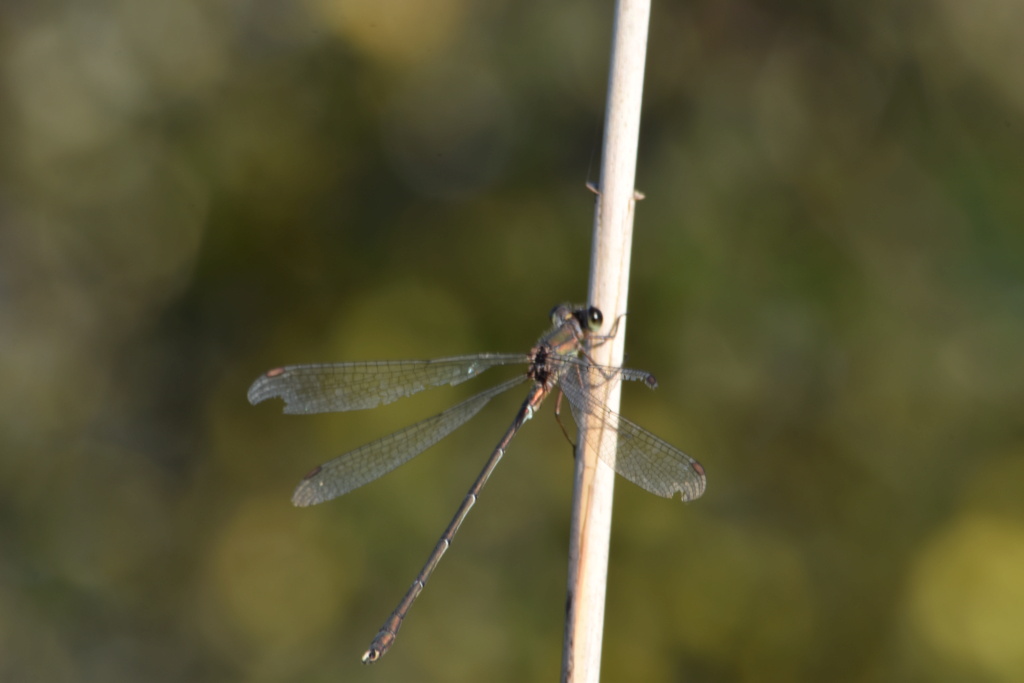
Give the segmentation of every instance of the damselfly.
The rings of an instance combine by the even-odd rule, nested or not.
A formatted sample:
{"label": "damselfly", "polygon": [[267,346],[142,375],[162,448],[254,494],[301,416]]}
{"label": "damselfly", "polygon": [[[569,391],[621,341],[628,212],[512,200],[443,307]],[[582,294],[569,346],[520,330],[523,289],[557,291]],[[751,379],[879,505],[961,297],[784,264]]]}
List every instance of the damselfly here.
{"label": "damselfly", "polygon": [[[513,437],[556,386],[567,399],[577,425],[597,424],[579,433],[582,440],[599,445],[599,456],[625,478],[657,496],[672,497],[677,491],[686,502],[702,495],[706,481],[703,467],[691,457],[614,412],[594,397],[595,391],[613,380],[640,381],[653,389],[658,384],[652,375],[643,371],[597,365],[591,361],[585,349],[586,341],[599,345],[614,335],[598,335],[604,317],[597,308],[560,305],[551,312],[552,328],[527,354],[481,354],[423,361],[379,361],[287,366],[272,369],[256,380],[247,393],[252,405],[276,396],[285,400],[284,413],[305,414],[374,408],[433,386],[456,385],[496,366],[525,365],[525,373],[482,392],[434,416],[358,448],[314,468],[298,486],[291,501],[301,507],[328,501],[374,480],[421,453],[477,414],[491,399],[527,380],[533,384],[514,420],[494,450],[407,593],[384,624],[363,656],[364,663],[376,662],[391,647],[404,618],[444,554]],[[615,429],[617,441],[597,439],[603,428]]]}

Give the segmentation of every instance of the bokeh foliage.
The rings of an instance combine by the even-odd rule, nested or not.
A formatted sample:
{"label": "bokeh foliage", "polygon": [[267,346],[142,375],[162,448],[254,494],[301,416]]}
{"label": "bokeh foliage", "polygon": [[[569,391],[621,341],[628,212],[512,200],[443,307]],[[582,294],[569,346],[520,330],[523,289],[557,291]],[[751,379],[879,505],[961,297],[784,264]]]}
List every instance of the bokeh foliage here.
{"label": "bokeh foliage", "polygon": [[[517,404],[512,397],[395,474],[318,509],[291,509],[289,491],[308,467],[446,405],[468,391],[441,390],[368,414],[284,417],[275,405],[248,406],[244,391],[258,374],[274,364],[526,350],[544,328],[549,307],[585,293],[593,201],[583,184],[596,178],[612,7],[606,4],[396,0],[11,2],[0,6],[0,681],[554,680],[560,663],[571,464],[568,447],[546,411],[516,441],[385,661],[365,670],[357,658],[420,564]],[[660,390],[627,389],[623,412],[704,462],[710,480],[705,498],[688,506],[655,498],[623,482],[617,494],[604,659],[607,681],[1018,681],[1024,679],[1024,191],[1024,5],[1016,1],[803,2],[713,1],[654,3],[643,123],[628,343],[629,363],[658,374]]]}

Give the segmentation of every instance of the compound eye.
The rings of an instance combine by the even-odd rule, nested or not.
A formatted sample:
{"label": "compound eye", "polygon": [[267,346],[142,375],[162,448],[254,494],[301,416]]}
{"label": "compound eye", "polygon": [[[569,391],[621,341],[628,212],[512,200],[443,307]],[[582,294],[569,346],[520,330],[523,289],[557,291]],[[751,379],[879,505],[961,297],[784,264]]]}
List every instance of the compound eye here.
{"label": "compound eye", "polygon": [[601,327],[603,323],[603,316],[600,310],[595,307],[590,307],[587,312],[587,320],[589,331],[598,331]]}
{"label": "compound eye", "polygon": [[564,304],[554,306],[550,313],[550,318],[553,325],[558,325],[566,321],[567,315],[571,316],[567,308]]}

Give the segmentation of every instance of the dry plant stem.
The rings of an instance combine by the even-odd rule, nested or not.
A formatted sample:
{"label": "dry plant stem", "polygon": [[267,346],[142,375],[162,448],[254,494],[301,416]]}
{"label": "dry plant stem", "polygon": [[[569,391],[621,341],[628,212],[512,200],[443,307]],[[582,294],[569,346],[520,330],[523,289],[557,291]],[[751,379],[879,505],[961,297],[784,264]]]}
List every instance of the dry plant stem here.
{"label": "dry plant stem", "polygon": [[[620,320],[615,338],[591,350],[595,362],[621,367],[627,320],[618,318],[626,312],[633,219],[636,163],[650,5],[649,0],[617,0],[602,159],[600,191],[597,202],[589,302],[603,311],[607,327]],[[597,450],[582,450],[577,451],[570,548],[567,617],[563,655],[562,682],[593,683],[599,680],[614,476],[613,469],[598,460]],[[616,382],[604,398],[612,410],[619,411],[619,387]],[[615,438],[614,432],[606,431],[602,438]]]}

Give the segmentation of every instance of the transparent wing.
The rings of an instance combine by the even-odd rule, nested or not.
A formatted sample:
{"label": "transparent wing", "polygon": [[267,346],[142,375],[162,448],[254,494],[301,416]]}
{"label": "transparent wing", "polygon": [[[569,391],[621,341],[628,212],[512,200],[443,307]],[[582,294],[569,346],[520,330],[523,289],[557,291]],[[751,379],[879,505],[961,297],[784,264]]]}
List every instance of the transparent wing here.
{"label": "transparent wing", "polygon": [[472,397],[434,416],[353,450],[313,469],[296,488],[292,498],[293,505],[302,507],[318,504],[342,495],[376,479],[408,461],[449,434],[474,416],[493,398],[526,380],[525,374]]}
{"label": "transparent wing", "polygon": [[285,366],[268,371],[254,382],[248,392],[248,400],[254,405],[269,398],[280,397],[285,401],[284,412],[290,414],[306,414],[374,408],[413,394],[431,386],[454,385],[475,377],[491,367],[531,362],[525,354],[479,354],[475,355],[420,361],[379,361]]}
{"label": "transparent wing", "polygon": [[[607,464],[613,464],[617,473],[644,489],[659,496],[671,498],[677,491],[685,502],[701,497],[707,484],[703,467],[694,459],[625,418],[612,411],[591,396],[589,387],[599,387],[610,379],[608,371],[614,369],[572,364],[559,381],[559,386],[566,397],[577,425],[584,425],[583,416],[590,415],[600,424],[606,425],[618,431],[617,447],[613,446],[611,440],[600,442],[601,429],[580,430],[581,436],[588,444],[599,448],[599,455]],[[623,369],[618,373],[621,379],[643,381],[652,387],[656,384],[651,376],[639,371]]]}

